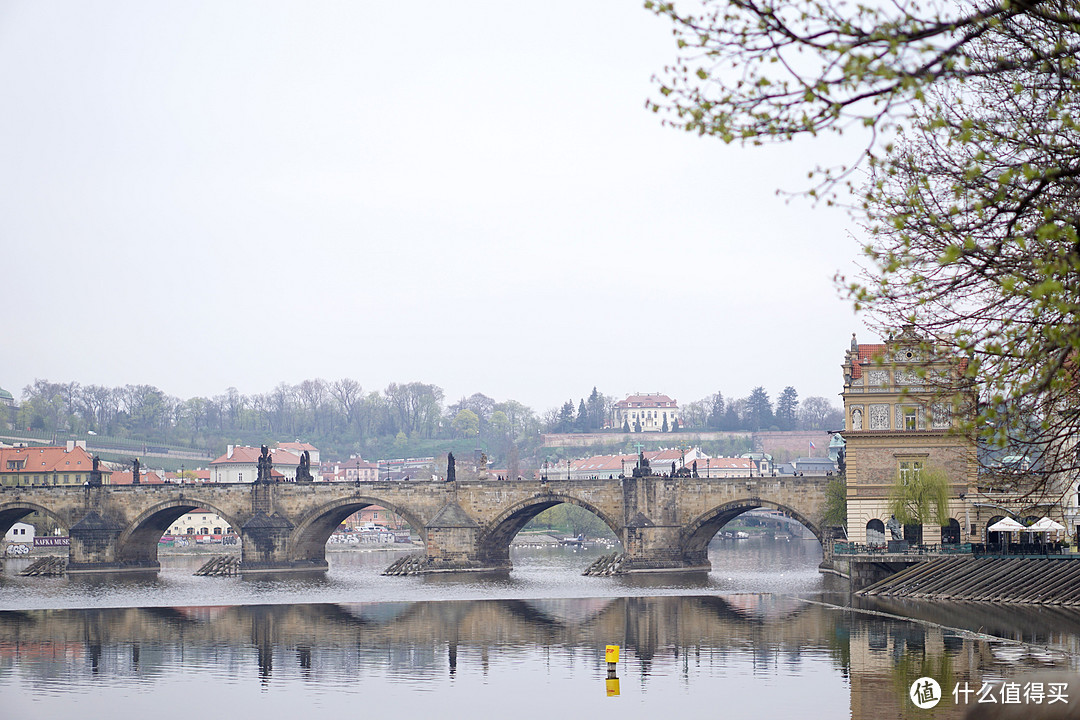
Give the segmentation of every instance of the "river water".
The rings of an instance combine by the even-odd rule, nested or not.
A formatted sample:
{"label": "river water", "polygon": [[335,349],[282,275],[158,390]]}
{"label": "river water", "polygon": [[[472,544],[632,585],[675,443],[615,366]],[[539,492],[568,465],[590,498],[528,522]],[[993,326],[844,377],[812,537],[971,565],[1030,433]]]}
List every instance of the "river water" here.
{"label": "river water", "polygon": [[[1080,709],[1080,612],[1048,609],[968,605],[852,602],[834,578],[817,573],[821,550],[815,541],[759,540],[720,543],[710,551],[712,573],[595,578],[579,574],[601,550],[513,549],[510,575],[380,576],[395,556],[386,552],[329,552],[330,570],[323,576],[250,579],[192,576],[205,557],[167,556],[156,579],[20,578],[16,573],[26,561],[9,561],[0,575],[0,710],[3,718],[106,718],[152,713],[202,720],[228,715],[271,719],[333,716],[573,718],[601,716],[630,720],[680,715],[734,718],[843,718],[960,717],[1002,689],[991,683],[1016,683],[1028,719],[1059,708]],[[941,700],[932,710],[919,710],[909,696],[912,684],[926,676],[939,682]],[[615,681],[608,679],[605,646],[621,646]],[[1033,671],[1069,673],[1035,681],[1025,674]]]}

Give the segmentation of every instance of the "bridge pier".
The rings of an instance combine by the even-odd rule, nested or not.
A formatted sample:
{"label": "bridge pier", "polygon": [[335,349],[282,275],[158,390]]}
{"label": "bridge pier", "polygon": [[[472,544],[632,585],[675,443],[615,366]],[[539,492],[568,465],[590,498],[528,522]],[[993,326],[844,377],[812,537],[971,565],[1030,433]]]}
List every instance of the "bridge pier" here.
{"label": "bridge pier", "polygon": [[293,523],[278,514],[268,515],[264,510],[258,510],[240,529],[242,549],[242,555],[239,569],[242,575],[290,572],[325,571],[328,566],[325,558],[289,559],[289,540],[294,528]]}
{"label": "bridge pier", "polygon": [[423,573],[505,571],[511,568],[508,553],[505,558],[484,556],[481,552],[479,540],[480,527],[455,500],[446,504],[426,526],[426,558]]}
{"label": "bridge pier", "polygon": [[157,572],[161,566],[156,560],[146,559],[132,560],[119,558],[118,541],[124,529],[121,525],[106,519],[93,509],[69,529],[70,544],[68,565],[65,571],[69,574],[80,574],[130,572]]}
{"label": "bridge pier", "polygon": [[681,527],[677,525],[657,525],[640,514],[624,527],[623,538],[624,557],[619,573],[673,572],[694,572],[707,571],[711,569],[706,553],[695,554],[683,552],[681,540]]}
{"label": "bridge pier", "polygon": [[711,569],[706,554],[687,554],[682,534],[683,526],[678,513],[681,496],[685,491],[683,478],[654,475],[637,475],[622,479],[622,496],[625,521],[620,535],[625,553],[619,573],[674,572],[706,571]]}

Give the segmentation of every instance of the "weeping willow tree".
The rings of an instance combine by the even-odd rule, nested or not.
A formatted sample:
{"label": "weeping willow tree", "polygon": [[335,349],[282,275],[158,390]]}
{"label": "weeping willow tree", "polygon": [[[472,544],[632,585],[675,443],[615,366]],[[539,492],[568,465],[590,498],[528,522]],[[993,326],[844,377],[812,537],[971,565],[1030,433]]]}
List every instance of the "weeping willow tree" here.
{"label": "weeping willow tree", "polygon": [[847,521],[847,496],[846,483],[843,478],[837,478],[830,481],[826,488],[823,522],[826,527],[846,527]]}
{"label": "weeping willow tree", "polygon": [[900,471],[890,489],[888,497],[888,509],[901,525],[914,525],[935,524],[940,527],[948,525],[949,519],[948,509],[949,481],[945,472],[938,468],[922,468]]}

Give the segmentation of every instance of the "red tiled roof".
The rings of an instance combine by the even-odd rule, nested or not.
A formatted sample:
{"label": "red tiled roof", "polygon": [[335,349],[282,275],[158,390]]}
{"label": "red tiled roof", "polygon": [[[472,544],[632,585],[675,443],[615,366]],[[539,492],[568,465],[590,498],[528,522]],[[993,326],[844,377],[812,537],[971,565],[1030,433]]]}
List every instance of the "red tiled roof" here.
{"label": "red tiled roof", "polygon": [[858,344],[858,357],[852,370],[852,378],[855,379],[862,377],[862,366],[871,364],[883,356],[886,348],[886,344]]}
{"label": "red tiled roof", "polygon": [[625,461],[626,467],[630,467],[636,459],[636,455],[600,455],[570,461],[571,470],[574,471],[601,474],[623,471],[623,462]]}
{"label": "red tiled roof", "polygon": [[752,467],[753,461],[748,458],[710,458],[703,463],[699,459],[698,464],[699,472],[706,467],[710,469],[714,468],[725,469],[746,469]]}
{"label": "red tiled roof", "polygon": [[282,449],[292,451],[294,451],[299,454],[306,450],[310,453],[318,451],[316,447],[308,443],[296,442],[279,442],[277,445],[278,449]]}
{"label": "red tiled roof", "polygon": [[[115,485],[129,485],[133,484],[133,475],[131,471],[125,471],[112,473],[110,480],[110,484]],[[164,484],[164,480],[156,473],[152,471],[148,471],[145,473],[141,473],[140,484]]]}
{"label": "red tiled roof", "polygon": [[652,464],[659,462],[664,463],[677,462],[682,460],[683,452],[677,448],[670,448],[662,450],[649,452],[645,452],[646,459]]}
{"label": "red tiled roof", "polygon": [[[77,446],[69,452],[64,446],[48,446],[40,447],[0,448],[0,472],[90,472],[92,468],[92,458],[84,448]],[[22,467],[9,470],[8,465],[11,461],[19,463]],[[106,475],[111,472],[102,467],[101,471]]]}
{"label": "red tiled roof", "polygon": [[[212,461],[210,465],[229,464],[257,464],[262,449],[245,446],[236,446],[233,450],[232,458],[228,457],[227,453]],[[272,465],[299,465],[299,456],[287,450],[278,451],[277,449],[270,449]]]}
{"label": "red tiled roof", "polygon": [[[638,460],[638,454],[623,454],[621,455],[602,455],[570,461],[571,471],[600,474],[611,473],[621,473],[624,469],[628,471],[635,466]],[[672,462],[680,462],[683,456],[682,451],[676,448],[656,451],[645,451],[644,455],[651,465],[662,470],[662,465],[668,465]],[[704,460],[699,460],[699,469]],[[565,463],[562,464],[565,472]]]}

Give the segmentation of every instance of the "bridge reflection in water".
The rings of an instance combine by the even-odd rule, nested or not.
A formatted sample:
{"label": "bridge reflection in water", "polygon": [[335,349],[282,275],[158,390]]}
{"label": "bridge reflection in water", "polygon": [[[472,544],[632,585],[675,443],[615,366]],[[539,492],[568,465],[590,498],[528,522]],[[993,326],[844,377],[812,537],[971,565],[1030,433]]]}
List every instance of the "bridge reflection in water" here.
{"label": "bridge reflection in water", "polygon": [[[948,693],[955,682],[979,683],[1024,668],[1062,662],[1063,656],[987,640],[935,626],[866,615],[774,595],[725,595],[546,600],[505,600],[0,612],[0,694],[11,717],[66,717],[75,698],[81,714],[90,717],[120,701],[126,713],[180,711],[197,681],[197,702],[211,716],[243,709],[246,716],[292,717],[315,708],[334,717],[373,709],[409,717],[438,713],[455,717],[472,709],[523,717],[580,716],[598,712],[632,718],[723,708],[726,717],[901,717],[910,713],[906,689],[921,674],[936,677]],[[636,704],[604,705],[605,644],[622,645],[622,695],[638,698]],[[955,606],[946,619],[934,607],[920,610],[960,624],[993,626],[992,611]],[[1070,614],[1057,619],[1054,640],[1076,648],[1080,625]],[[1020,618],[1011,610],[1001,626],[1039,628],[1039,618]],[[933,717],[962,717],[949,696]]]}

